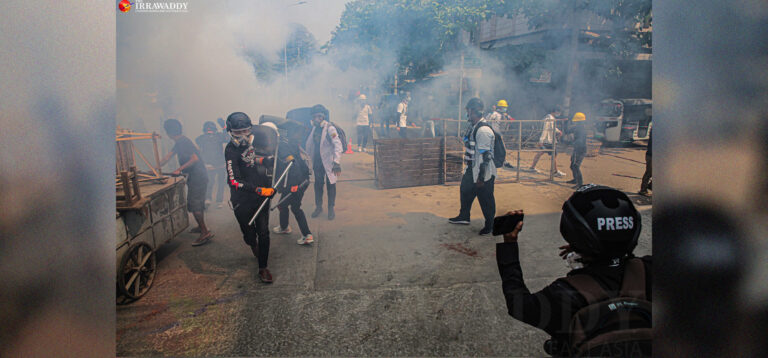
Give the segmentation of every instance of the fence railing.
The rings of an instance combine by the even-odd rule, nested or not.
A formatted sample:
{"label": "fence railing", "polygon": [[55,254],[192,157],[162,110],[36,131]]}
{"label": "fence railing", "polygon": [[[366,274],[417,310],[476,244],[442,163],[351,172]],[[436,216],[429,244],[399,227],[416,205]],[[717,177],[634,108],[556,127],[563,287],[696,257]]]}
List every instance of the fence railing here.
{"label": "fence railing", "polygon": [[[497,183],[516,182],[520,182],[520,162],[522,152],[543,152],[551,154],[549,173],[549,181],[553,181],[555,172],[555,158],[558,151],[558,142],[555,129],[557,127],[553,125],[550,133],[553,140],[552,149],[540,148],[536,146],[542,133],[546,120],[498,120],[488,121],[494,129],[502,135],[507,151],[507,157],[505,160],[510,157],[510,151],[516,152],[516,174],[514,180],[499,180],[497,177]],[[433,119],[436,135],[439,134],[444,137],[454,135],[461,139],[465,135],[469,128],[470,124],[466,120],[444,119]],[[455,133],[447,128],[457,128]],[[462,164],[462,173],[465,169],[464,164]],[[566,120],[556,120],[556,122],[563,122]],[[448,154],[444,147],[443,153]],[[444,182],[449,182],[449,180],[444,180]]]}

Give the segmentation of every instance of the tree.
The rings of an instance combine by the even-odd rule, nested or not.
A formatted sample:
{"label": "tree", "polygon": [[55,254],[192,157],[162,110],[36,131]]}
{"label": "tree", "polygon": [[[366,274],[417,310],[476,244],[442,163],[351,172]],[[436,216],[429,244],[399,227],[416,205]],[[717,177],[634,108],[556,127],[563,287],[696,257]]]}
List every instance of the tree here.
{"label": "tree", "polygon": [[416,0],[357,0],[347,4],[339,24],[326,48],[340,52],[349,51],[354,54],[339,64],[343,67],[352,66],[367,68],[379,68],[397,63],[407,78],[418,79],[441,68],[445,62],[445,56],[458,48],[456,39],[461,30],[472,31],[480,21],[491,14],[488,4],[495,1],[477,0],[420,1]]}

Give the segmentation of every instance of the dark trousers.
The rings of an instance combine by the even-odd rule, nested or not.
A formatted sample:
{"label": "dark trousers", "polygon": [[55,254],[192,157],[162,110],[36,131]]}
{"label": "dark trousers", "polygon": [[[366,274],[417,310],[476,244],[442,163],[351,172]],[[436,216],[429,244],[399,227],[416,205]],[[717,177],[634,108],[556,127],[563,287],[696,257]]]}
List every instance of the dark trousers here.
{"label": "dark trousers", "polygon": [[[281,228],[287,228],[289,223],[289,210],[293,213],[301,232],[305,236],[311,234],[310,230],[308,226],[305,214],[301,208],[302,199],[307,188],[303,188],[294,193],[284,202],[278,206],[280,225]],[[286,192],[281,198],[288,194]]]}
{"label": "dark trousers", "polygon": [[317,167],[317,166],[313,168],[315,177],[314,187],[315,193],[315,198],[316,208],[322,208],[323,202],[323,186],[327,181],[328,197],[328,205],[329,209],[335,207],[336,188],[336,184],[331,184],[327,177],[324,167]]}
{"label": "dark trousers", "polygon": [[647,154],[646,155],[646,167],[645,172],[642,178],[641,185],[641,191],[644,192],[648,190],[648,186],[652,177],[652,156]]}
{"label": "dark trousers", "polygon": [[582,174],[580,170],[580,167],[585,156],[586,152],[585,150],[574,150],[574,151],[571,157],[571,161],[570,168],[572,171],[574,179],[577,185],[583,185],[583,181]]}
{"label": "dark trousers", "polygon": [[407,127],[399,127],[399,134],[400,138],[407,138]]}
{"label": "dark trousers", "polygon": [[459,217],[463,218],[470,219],[470,210],[475,197],[477,197],[483,214],[485,219],[485,228],[492,228],[494,217],[496,211],[494,193],[494,188],[495,176],[484,183],[483,187],[478,189],[473,179],[472,170],[470,166],[466,171],[463,177],[460,186],[460,199],[461,207]]}
{"label": "dark trousers", "polygon": [[206,195],[206,200],[211,200],[212,198],[214,183],[216,186],[216,202],[220,204],[223,200],[224,189],[226,185],[226,178],[227,174],[225,169],[223,168],[209,169],[208,172],[208,181]]}
{"label": "dark trousers", "polygon": [[247,224],[263,201],[260,199],[250,201],[246,201],[236,204],[234,212],[236,218],[239,224],[245,243],[253,248],[255,245],[258,249],[258,267],[261,269],[267,267],[270,244],[270,240],[268,223],[269,217],[269,203],[266,204],[254,222],[253,226]]}
{"label": "dark trousers", "polygon": [[370,127],[367,125],[357,125],[357,142],[358,148],[364,148],[368,145],[367,144],[370,134]]}

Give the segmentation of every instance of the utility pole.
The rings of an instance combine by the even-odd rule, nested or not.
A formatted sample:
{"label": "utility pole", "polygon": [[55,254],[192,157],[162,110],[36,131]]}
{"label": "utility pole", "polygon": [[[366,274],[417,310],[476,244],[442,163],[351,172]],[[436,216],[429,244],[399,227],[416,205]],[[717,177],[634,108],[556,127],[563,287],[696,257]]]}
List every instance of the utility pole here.
{"label": "utility pole", "polygon": [[577,50],[578,44],[579,28],[580,24],[577,24],[576,17],[572,5],[569,5],[569,21],[571,28],[571,40],[569,52],[570,62],[569,62],[563,106],[563,113],[566,117],[570,117],[571,113],[571,108],[572,92],[574,77],[578,71],[579,62],[578,61],[578,54]]}
{"label": "utility pole", "polygon": [[458,101],[457,132],[457,136],[461,136],[460,130],[461,126],[462,101],[463,84],[464,70],[464,61],[465,59],[463,51],[461,54],[460,70],[458,94]]}
{"label": "utility pole", "polygon": [[399,64],[396,63],[395,65],[394,84],[394,93],[395,95],[398,94],[398,76]]}
{"label": "utility pole", "polygon": [[284,70],[285,76],[286,82],[288,78],[288,74],[287,57],[287,46],[288,44],[286,42],[284,49]]}

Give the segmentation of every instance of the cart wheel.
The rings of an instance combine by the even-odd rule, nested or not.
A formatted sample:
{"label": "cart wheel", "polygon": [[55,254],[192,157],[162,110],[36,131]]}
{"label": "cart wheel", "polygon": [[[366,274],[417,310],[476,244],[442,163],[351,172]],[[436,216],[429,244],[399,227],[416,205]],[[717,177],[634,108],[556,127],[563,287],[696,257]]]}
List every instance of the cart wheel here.
{"label": "cart wheel", "polygon": [[156,269],[156,259],[154,251],[147,243],[139,243],[130,248],[127,254],[123,256],[118,274],[117,281],[118,288],[123,295],[130,301],[138,299],[148,292],[152,285]]}

